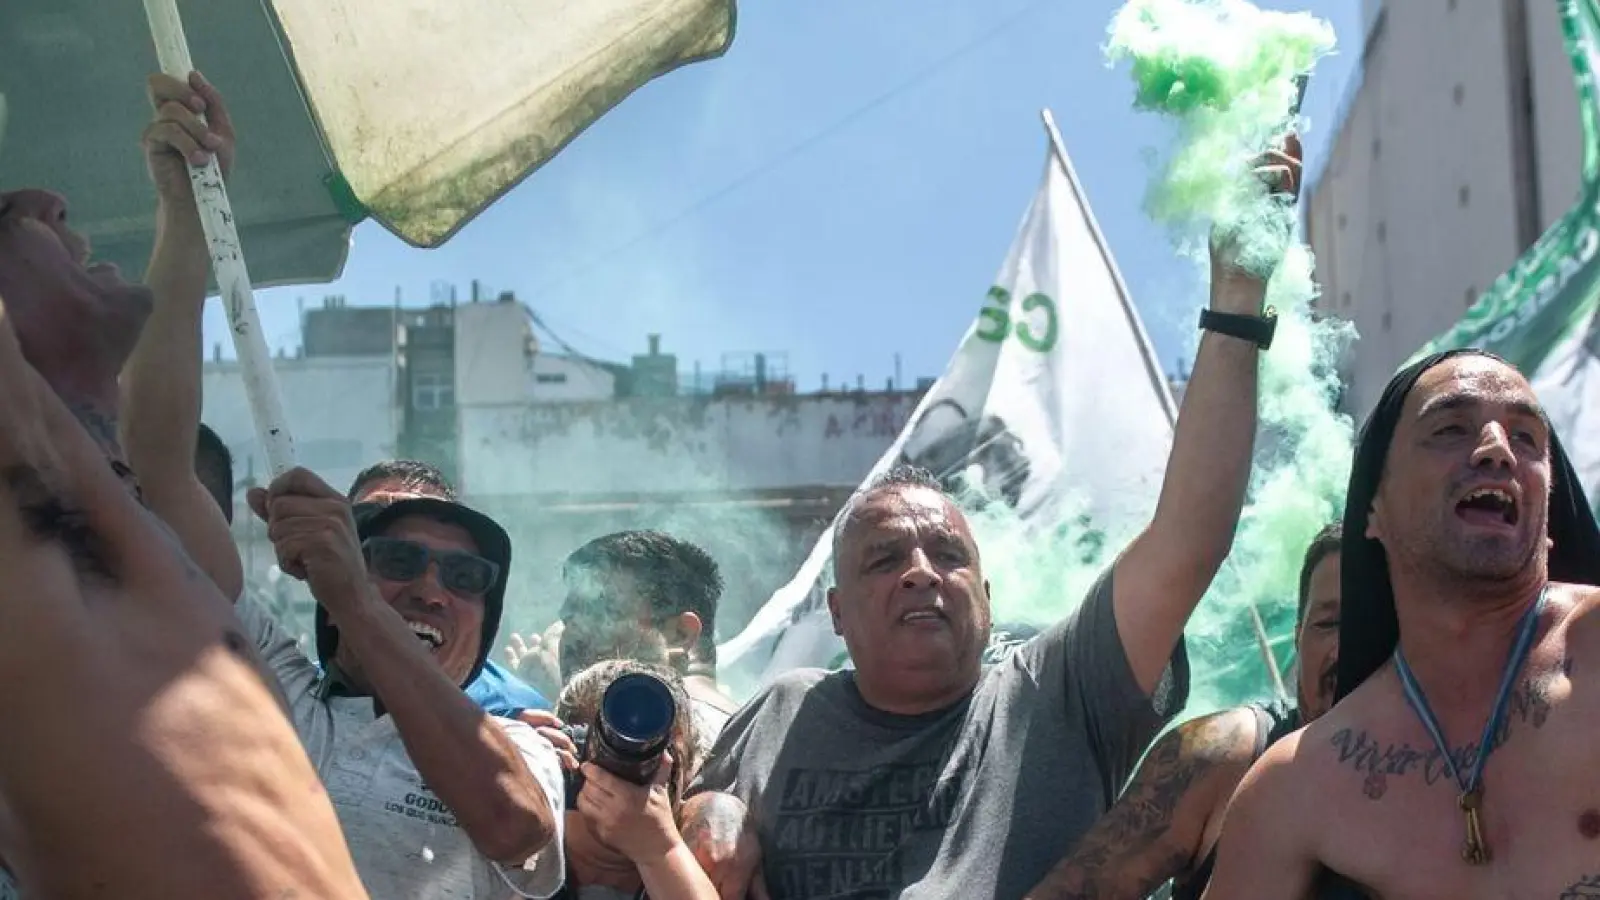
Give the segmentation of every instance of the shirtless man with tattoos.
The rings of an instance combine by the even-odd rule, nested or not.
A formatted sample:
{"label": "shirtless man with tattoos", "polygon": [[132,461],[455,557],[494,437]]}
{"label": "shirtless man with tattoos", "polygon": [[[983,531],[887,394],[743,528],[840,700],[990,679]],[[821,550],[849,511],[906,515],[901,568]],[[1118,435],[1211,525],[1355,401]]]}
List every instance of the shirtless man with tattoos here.
{"label": "shirtless man with tattoos", "polygon": [[0,193],[0,569],[9,585],[0,595],[0,715],[7,738],[0,741],[0,853],[27,897],[72,898],[365,898],[329,800],[219,585],[140,502],[116,441],[117,377],[151,308],[150,290],[124,282],[114,268],[88,265],[89,243],[67,225],[66,201],[41,189]]}
{"label": "shirtless man with tattoos", "polygon": [[1394,377],[1363,432],[1356,451],[1345,517],[1338,703],[1327,715],[1271,748],[1245,778],[1227,813],[1217,867],[1205,896],[1214,900],[1289,900],[1304,897],[1321,870],[1340,873],[1384,900],[1435,898],[1543,900],[1600,896],[1600,769],[1594,765],[1600,713],[1600,534],[1570,465],[1526,379],[1512,366],[1476,350],[1427,357]]}

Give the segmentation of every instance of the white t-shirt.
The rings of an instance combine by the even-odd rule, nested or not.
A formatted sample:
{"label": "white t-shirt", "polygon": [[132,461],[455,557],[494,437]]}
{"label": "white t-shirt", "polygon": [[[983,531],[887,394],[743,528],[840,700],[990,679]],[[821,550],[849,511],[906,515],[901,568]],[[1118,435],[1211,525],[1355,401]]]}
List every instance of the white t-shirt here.
{"label": "white t-shirt", "polygon": [[330,696],[322,674],[264,608],[247,595],[237,603],[238,616],[287,696],[295,728],[329,794],[361,880],[374,900],[507,900],[551,897],[564,882],[563,831],[564,788],[559,760],[552,746],[523,722],[492,717],[516,747],[550,802],[557,833],[549,845],[520,867],[500,866],[478,852],[449,809],[423,783],[390,716],[375,717],[373,698]]}

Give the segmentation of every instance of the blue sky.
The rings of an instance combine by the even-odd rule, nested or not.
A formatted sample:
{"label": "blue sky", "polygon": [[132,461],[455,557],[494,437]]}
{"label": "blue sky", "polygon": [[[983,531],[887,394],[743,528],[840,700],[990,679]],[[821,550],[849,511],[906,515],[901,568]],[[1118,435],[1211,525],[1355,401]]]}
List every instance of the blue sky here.
{"label": "blue sky", "polygon": [[[589,355],[626,361],[656,331],[684,368],[718,369],[724,353],[780,353],[801,391],[865,377],[868,387],[882,387],[900,354],[905,381],[940,374],[978,308],[1040,178],[1047,144],[1037,113],[1049,106],[1164,366],[1171,370],[1191,345],[1193,316],[1205,289],[1199,272],[1140,211],[1152,153],[1167,142],[1162,122],[1131,110],[1132,85],[1124,70],[1107,68],[1101,49],[1116,3],[1092,0],[805,0],[801,2],[744,1],[733,46],[724,58],[681,69],[641,89],[439,250],[413,250],[371,223],[358,228],[343,278],[330,285],[261,291],[257,298],[269,344],[293,348],[297,342],[296,297],[316,304],[325,293],[344,294],[351,304],[391,304],[398,288],[406,306],[427,305],[433,282],[456,282],[463,300],[474,277],[493,290],[514,290],[570,345]],[[1333,22],[1340,52],[1320,65],[1308,92],[1306,144],[1313,169],[1326,148],[1338,101],[1360,55],[1360,15],[1357,0],[1273,1],[1264,7],[1309,10]],[[231,354],[222,310],[213,300],[206,317],[207,338]]]}

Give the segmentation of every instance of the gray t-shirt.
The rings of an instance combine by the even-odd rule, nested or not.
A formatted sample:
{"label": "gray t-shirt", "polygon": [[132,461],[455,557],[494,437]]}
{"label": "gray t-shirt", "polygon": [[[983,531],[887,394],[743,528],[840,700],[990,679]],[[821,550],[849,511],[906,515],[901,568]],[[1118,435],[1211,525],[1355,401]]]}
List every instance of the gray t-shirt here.
{"label": "gray t-shirt", "polygon": [[1181,641],[1153,698],[1145,696],[1134,679],[1114,622],[1108,571],[1078,610],[987,671],[969,698],[947,709],[910,717],[886,713],[865,704],[850,673],[802,670],[784,675],[740,710],[727,726],[689,793],[718,789],[738,796],[752,810],[760,837],[766,882],[774,900],[879,900],[883,898],[1017,898],[1030,890],[1111,804],[1148,744],[1188,697],[1188,666]]}

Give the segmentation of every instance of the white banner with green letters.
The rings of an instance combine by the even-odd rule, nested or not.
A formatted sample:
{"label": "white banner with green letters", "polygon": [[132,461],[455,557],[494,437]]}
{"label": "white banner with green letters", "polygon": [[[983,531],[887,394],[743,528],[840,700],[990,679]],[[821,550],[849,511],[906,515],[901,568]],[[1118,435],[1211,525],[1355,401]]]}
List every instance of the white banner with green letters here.
{"label": "white banner with green letters", "polygon": [[[929,469],[953,490],[977,489],[992,507],[985,518],[1005,520],[1010,535],[1046,528],[1055,533],[1051,546],[1081,554],[1081,566],[1064,567],[1089,580],[1110,560],[1100,551],[1144,524],[1153,511],[1171,443],[1175,411],[1169,389],[1067,159],[1052,152],[1042,182],[996,280],[943,377],[928,391],[904,430],[874,468],[871,478],[904,461]],[[737,689],[750,689],[789,669],[805,666],[837,667],[849,664],[826,607],[833,529],[828,528],[794,578],[759,611],[744,632],[718,647],[720,676]],[[1060,609],[1048,611],[1050,621],[1066,614],[1090,584],[1060,584]],[[1018,586],[995,583],[996,619],[1003,623]],[[1012,548],[983,544],[985,560],[1009,555]],[[1073,529],[1069,541],[1060,540],[1062,529]]]}

